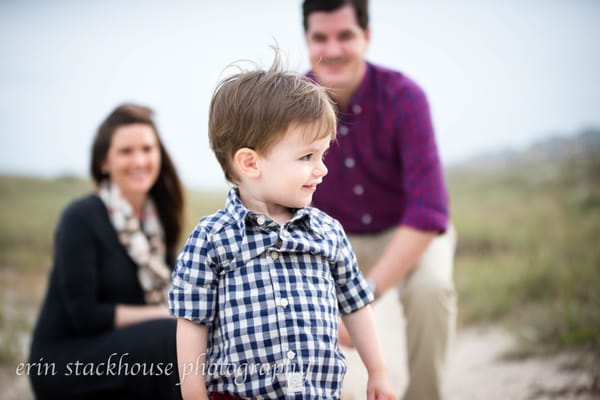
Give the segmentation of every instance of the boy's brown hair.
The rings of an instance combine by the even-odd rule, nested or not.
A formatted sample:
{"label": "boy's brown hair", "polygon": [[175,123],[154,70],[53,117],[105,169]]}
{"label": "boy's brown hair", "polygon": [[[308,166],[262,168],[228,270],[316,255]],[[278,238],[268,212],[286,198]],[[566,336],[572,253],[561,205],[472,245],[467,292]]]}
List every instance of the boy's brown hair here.
{"label": "boy's brown hair", "polygon": [[228,181],[236,183],[238,179],[232,167],[232,161],[235,154],[240,148],[251,148],[261,155],[266,155],[270,149],[287,131],[291,125],[311,125],[315,128],[310,131],[311,139],[319,139],[329,136],[333,139],[336,133],[336,117],[332,103],[324,89],[301,75],[287,71],[282,68],[278,51],[276,50],[275,60],[269,70],[242,71],[224,79],[217,85],[211,101],[209,112],[209,139],[211,147],[217,158]]}

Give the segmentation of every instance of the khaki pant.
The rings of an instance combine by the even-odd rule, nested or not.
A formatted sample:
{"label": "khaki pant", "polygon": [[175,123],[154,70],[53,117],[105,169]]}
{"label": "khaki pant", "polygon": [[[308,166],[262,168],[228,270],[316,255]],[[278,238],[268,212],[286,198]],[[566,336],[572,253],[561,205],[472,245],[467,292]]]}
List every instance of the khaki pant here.
{"label": "khaki pant", "polygon": [[[446,233],[435,238],[431,243],[416,266],[407,278],[400,282],[394,296],[389,292],[376,303],[374,307],[380,335],[391,372],[392,380],[408,382],[403,399],[410,400],[422,399],[433,400],[441,399],[441,385],[443,369],[449,346],[455,331],[457,309],[453,278],[453,261],[456,242],[456,232],[450,225]],[[380,234],[368,235],[348,235],[362,271],[366,273],[380,255],[396,230],[392,229]],[[364,382],[365,371],[354,371],[359,367],[356,362],[349,362],[348,371],[344,384],[344,398],[363,397],[366,392],[366,388],[357,391],[357,382]],[[407,367],[409,377],[399,376],[402,369]],[[398,385],[399,391],[407,385]],[[401,322],[403,316],[405,321],[404,326]],[[351,386],[350,393],[346,392]]]}

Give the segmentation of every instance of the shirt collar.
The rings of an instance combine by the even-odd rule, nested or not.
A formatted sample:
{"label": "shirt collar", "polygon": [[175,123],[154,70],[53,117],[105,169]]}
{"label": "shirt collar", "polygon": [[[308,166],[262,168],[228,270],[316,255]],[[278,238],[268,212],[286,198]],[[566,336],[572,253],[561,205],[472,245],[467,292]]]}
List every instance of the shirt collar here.
{"label": "shirt collar", "polygon": [[[268,221],[272,221],[269,217],[263,214],[252,211],[246,208],[242,203],[239,197],[238,187],[232,187],[228,193],[225,209],[228,214],[232,216],[236,224],[243,233],[249,224],[254,226],[263,225],[258,222],[260,217],[267,218]],[[317,216],[318,211],[310,206],[294,210],[292,219],[286,223],[286,226],[303,225],[308,229],[320,236],[324,238],[324,229]]]}

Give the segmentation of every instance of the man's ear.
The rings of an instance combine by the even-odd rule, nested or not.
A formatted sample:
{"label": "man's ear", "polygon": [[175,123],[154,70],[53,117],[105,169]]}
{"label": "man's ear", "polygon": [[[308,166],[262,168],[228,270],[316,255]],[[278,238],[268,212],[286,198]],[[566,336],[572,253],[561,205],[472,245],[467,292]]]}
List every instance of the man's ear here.
{"label": "man's ear", "polygon": [[242,176],[245,176],[249,178],[256,178],[260,176],[260,172],[258,164],[258,155],[256,151],[249,148],[242,148],[237,150],[233,158],[233,162],[236,168]]}

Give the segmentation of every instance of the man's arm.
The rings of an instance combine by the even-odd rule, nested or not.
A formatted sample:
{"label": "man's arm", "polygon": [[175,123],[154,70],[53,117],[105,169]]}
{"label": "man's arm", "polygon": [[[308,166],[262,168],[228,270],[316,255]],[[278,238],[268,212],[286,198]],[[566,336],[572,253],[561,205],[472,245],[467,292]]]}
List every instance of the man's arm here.
{"label": "man's arm", "polygon": [[376,262],[370,269],[366,278],[375,284],[377,295],[382,295],[389,289],[394,286],[408,275],[416,265],[419,260],[433,239],[437,236],[436,232],[421,231],[411,227],[405,226],[399,226],[387,245],[382,254]]}
{"label": "man's arm", "polygon": [[[423,254],[437,233],[433,232],[420,231],[411,227],[399,226],[376,263],[371,268],[366,278],[375,284],[376,296],[383,295],[386,291],[394,286],[408,275],[412,271]],[[338,337],[341,345],[347,347],[354,347],[354,343],[350,336],[345,324],[345,319],[344,324],[340,324]]]}
{"label": "man's arm", "polygon": [[207,326],[196,324],[183,318],[177,318],[177,331],[176,336],[178,368],[181,391],[183,399],[208,400],[204,376],[206,357],[208,330]]}
{"label": "man's arm", "polygon": [[352,313],[341,317],[368,372],[367,397],[368,400],[381,399],[395,399],[395,393],[389,379],[379,338],[377,333],[375,319],[371,307],[368,305]]}

